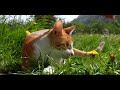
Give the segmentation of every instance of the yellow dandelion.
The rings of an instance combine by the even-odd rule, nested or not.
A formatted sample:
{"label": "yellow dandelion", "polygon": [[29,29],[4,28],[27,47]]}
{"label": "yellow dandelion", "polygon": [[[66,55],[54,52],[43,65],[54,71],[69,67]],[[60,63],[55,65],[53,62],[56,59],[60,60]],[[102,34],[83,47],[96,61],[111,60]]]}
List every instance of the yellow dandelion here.
{"label": "yellow dandelion", "polygon": [[88,52],[89,54],[94,55],[98,54],[99,53],[95,50]]}
{"label": "yellow dandelion", "polygon": [[115,59],[115,55],[112,53],[110,53],[109,56],[111,61],[114,61]]}
{"label": "yellow dandelion", "polygon": [[31,34],[27,29],[26,34],[26,35],[30,35]]}
{"label": "yellow dandelion", "polygon": [[34,25],[38,24],[34,21],[31,23]]}
{"label": "yellow dandelion", "polygon": [[120,48],[118,50],[120,53]]}

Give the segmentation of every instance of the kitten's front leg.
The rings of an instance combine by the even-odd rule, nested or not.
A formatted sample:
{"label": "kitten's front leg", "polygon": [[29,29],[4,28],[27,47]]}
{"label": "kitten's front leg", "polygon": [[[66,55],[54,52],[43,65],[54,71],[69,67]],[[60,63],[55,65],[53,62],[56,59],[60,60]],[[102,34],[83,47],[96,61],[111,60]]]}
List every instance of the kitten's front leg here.
{"label": "kitten's front leg", "polygon": [[73,48],[74,54],[81,57],[93,57],[93,55],[95,55],[102,51],[104,47],[105,43],[103,40],[102,42],[100,42],[99,46],[94,50],[90,52],[88,52],[76,49],[77,48]]}
{"label": "kitten's front leg", "polygon": [[73,48],[74,54],[81,57],[91,57],[91,53],[90,55],[88,52],[76,49],[77,48]]}

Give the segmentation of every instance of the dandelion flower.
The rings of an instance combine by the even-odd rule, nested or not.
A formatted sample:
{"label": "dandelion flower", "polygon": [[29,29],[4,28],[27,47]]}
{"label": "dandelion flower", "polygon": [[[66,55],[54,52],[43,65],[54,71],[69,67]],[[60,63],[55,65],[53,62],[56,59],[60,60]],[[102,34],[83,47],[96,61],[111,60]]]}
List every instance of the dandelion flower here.
{"label": "dandelion flower", "polygon": [[109,56],[111,61],[114,61],[115,59],[115,55],[112,53],[110,53]]}
{"label": "dandelion flower", "polygon": [[89,54],[94,55],[98,54],[99,53],[95,50],[88,52]]}
{"label": "dandelion flower", "polygon": [[36,22],[32,22],[33,26],[34,25],[38,24]]}
{"label": "dandelion flower", "polygon": [[27,29],[26,34],[26,35],[30,35],[31,34]]}
{"label": "dandelion flower", "polygon": [[120,53],[120,48],[118,50]]}

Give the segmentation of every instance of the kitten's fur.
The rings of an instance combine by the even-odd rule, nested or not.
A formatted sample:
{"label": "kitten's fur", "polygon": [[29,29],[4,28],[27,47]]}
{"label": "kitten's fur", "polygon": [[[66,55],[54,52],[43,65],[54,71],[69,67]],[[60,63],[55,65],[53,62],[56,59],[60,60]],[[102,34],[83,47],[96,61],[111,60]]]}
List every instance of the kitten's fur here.
{"label": "kitten's fur", "polygon": [[[25,40],[23,49],[22,54],[22,69],[24,70],[28,70],[30,66],[30,62],[32,61],[35,62],[41,58],[41,55],[43,60],[48,60],[49,57],[51,57],[53,61],[53,63],[60,63],[60,59],[72,56],[73,55],[77,55],[81,57],[91,57],[91,55],[87,52],[83,51],[73,48],[73,43],[71,35],[74,30],[75,30],[75,26],[72,26],[67,28],[63,28],[63,24],[62,20],[58,20],[60,21],[57,21],[54,25],[52,29],[41,30],[34,32],[29,35],[27,35]],[[44,61],[39,61],[42,62]],[[50,66],[49,67],[50,69]]]}

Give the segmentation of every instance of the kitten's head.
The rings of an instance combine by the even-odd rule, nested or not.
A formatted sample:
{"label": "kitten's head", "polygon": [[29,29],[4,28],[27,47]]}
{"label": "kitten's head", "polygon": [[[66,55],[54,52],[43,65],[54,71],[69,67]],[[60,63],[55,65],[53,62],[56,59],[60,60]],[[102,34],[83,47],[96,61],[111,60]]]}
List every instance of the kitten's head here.
{"label": "kitten's head", "polygon": [[71,26],[67,28],[63,28],[63,24],[62,20],[60,20],[55,23],[53,28],[52,29],[50,34],[49,35],[50,40],[52,47],[53,47],[64,52],[68,55],[73,55],[74,54],[73,49],[73,43],[71,35],[75,28],[75,26]]}

